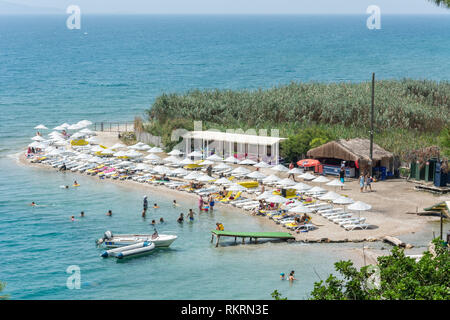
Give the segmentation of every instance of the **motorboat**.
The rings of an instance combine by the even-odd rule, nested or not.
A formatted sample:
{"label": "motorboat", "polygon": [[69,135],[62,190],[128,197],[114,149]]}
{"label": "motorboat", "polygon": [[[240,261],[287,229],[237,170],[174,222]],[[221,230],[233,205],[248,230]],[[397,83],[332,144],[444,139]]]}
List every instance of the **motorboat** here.
{"label": "motorboat", "polygon": [[154,234],[115,234],[113,235],[111,231],[105,231],[104,236],[96,241],[97,245],[103,245],[108,248],[113,248],[131,245],[141,242],[151,242],[155,244],[155,247],[169,247],[178,237],[175,235],[158,234],[156,230]]}

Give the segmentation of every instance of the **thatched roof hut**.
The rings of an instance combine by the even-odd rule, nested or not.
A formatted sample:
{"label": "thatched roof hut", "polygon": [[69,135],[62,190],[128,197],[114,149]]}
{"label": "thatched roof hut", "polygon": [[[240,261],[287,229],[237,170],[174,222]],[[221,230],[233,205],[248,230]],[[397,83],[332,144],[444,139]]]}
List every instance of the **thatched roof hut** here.
{"label": "thatched roof hut", "polygon": [[[363,171],[368,168],[370,161],[370,140],[368,139],[355,138],[348,140],[342,139],[329,142],[323,145],[308,151],[306,156],[317,159],[324,158],[340,159],[346,161],[353,161],[358,164],[359,168]],[[385,150],[376,144],[374,142],[373,147],[373,166],[383,166],[391,170],[393,166],[394,158],[393,154]]]}

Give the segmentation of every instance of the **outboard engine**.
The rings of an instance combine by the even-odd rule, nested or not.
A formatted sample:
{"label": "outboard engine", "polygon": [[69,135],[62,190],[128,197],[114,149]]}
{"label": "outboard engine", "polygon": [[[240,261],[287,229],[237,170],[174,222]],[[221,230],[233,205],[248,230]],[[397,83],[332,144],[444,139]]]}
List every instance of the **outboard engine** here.
{"label": "outboard engine", "polygon": [[97,240],[96,239],[96,244],[99,245],[100,245],[106,240],[112,239],[113,235],[111,231],[106,231],[103,236],[103,237]]}
{"label": "outboard engine", "polygon": [[109,230],[105,232],[103,238],[103,240],[107,240],[112,239],[113,235],[111,231],[109,231]]}

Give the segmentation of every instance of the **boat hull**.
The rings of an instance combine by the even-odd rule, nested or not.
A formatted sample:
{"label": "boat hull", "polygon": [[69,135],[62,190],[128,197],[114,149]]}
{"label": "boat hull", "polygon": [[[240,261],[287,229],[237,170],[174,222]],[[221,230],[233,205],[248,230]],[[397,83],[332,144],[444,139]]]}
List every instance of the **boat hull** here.
{"label": "boat hull", "polygon": [[116,235],[109,239],[104,241],[103,244],[108,248],[113,248],[131,245],[144,241],[155,243],[155,247],[169,247],[178,237],[174,235],[161,235],[154,239],[152,239],[152,235]]}

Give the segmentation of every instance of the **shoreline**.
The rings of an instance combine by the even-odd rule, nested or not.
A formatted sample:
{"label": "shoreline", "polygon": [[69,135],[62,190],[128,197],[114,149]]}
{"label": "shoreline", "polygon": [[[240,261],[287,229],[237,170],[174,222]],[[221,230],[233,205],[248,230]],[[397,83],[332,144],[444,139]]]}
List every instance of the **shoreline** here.
{"label": "shoreline", "polygon": [[[384,210],[377,210],[376,206],[373,206],[373,212],[362,212],[361,216],[367,217],[368,223],[375,226],[373,229],[346,231],[339,226],[316,214],[312,214],[313,222],[320,227],[315,230],[304,233],[298,233],[292,232],[296,242],[311,243],[341,243],[352,242],[356,243],[382,241],[384,236],[397,236],[408,235],[423,231],[427,226],[427,222],[436,220],[438,218],[420,216],[408,214],[403,216],[399,219],[398,214],[393,214]],[[165,195],[172,195],[177,198],[182,198],[189,202],[193,202],[194,208],[197,196],[195,193],[191,193],[169,188],[162,185],[153,185],[145,183],[141,183],[131,180],[121,180],[105,179],[115,184],[142,190],[144,188],[160,195],[162,190]],[[217,207],[227,210],[253,216],[261,223],[270,227],[276,231],[288,232],[290,231],[275,223],[274,221],[262,216],[254,216],[243,209],[228,205],[216,202]],[[15,154],[16,161],[22,165],[42,169],[44,168],[50,171],[56,171],[53,167],[49,167],[38,163],[31,163],[25,156],[24,152]],[[101,131],[98,137],[107,145],[119,141],[116,136]],[[345,189],[339,192],[345,194],[352,193],[348,186],[356,185],[358,181],[350,181],[346,183]],[[69,173],[81,176],[88,176],[94,179],[98,177],[76,172]],[[409,202],[402,199],[394,199],[398,202],[403,203]],[[436,199],[431,201],[436,203],[440,200]],[[390,200],[385,197],[383,201]],[[379,196],[374,192],[374,197]],[[405,220],[407,215],[407,222],[400,220]],[[386,212],[390,216],[385,216]],[[387,184],[390,182],[381,182]]]}

